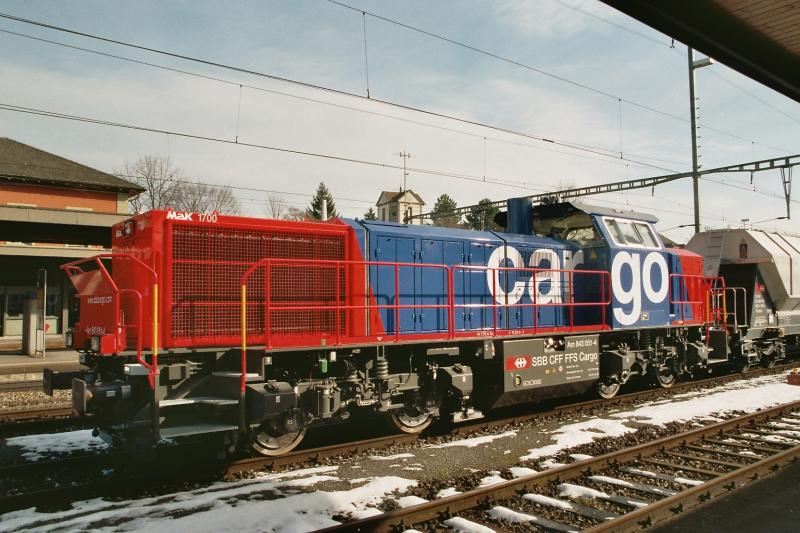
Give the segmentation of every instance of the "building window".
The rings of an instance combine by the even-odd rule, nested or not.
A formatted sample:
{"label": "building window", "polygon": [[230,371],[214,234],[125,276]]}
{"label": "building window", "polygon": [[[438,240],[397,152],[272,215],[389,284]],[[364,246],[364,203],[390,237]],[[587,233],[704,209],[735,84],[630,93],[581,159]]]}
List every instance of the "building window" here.
{"label": "building window", "polygon": [[7,297],[6,314],[9,316],[20,316],[23,311],[23,294],[8,294]]}
{"label": "building window", "polygon": [[49,290],[57,291],[56,287],[48,287],[48,293],[46,299],[46,307],[45,311],[47,316],[60,316],[61,312],[61,294],[57,292],[50,293]]}

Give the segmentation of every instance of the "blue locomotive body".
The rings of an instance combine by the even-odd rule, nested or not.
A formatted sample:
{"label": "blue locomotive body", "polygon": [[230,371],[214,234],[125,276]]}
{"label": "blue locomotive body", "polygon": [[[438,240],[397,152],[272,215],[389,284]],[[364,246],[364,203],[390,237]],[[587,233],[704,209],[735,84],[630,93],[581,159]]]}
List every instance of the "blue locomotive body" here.
{"label": "blue locomotive body", "polygon": [[[364,261],[401,264],[400,268],[372,263],[369,269],[369,286],[379,308],[380,320],[386,334],[412,335],[425,333],[470,332],[477,335],[487,331],[508,333],[559,330],[607,329],[620,330],[670,326],[674,322],[693,323],[696,308],[688,297],[679,297],[686,292],[686,278],[701,274],[697,261],[690,262],[691,254],[666,249],[652,225],[657,219],[646,215],[596,208],[575,202],[543,207],[541,214],[524,206],[522,223],[511,224],[510,230],[528,228],[529,234],[470,230],[375,221],[346,220],[354,228]],[[510,202],[508,217],[521,216]]]}

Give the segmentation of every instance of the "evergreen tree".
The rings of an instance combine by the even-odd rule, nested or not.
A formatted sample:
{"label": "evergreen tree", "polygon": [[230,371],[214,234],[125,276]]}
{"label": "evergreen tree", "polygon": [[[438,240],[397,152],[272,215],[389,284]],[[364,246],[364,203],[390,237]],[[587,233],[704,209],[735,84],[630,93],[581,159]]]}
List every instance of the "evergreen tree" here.
{"label": "evergreen tree", "polygon": [[377,220],[377,215],[372,207],[370,207],[368,211],[363,216],[364,220]]}
{"label": "evergreen tree", "polygon": [[329,218],[332,218],[338,216],[333,198],[328,189],[322,181],[320,183],[311,201],[310,207],[306,209],[306,214],[309,219],[316,220],[322,220],[322,210],[323,198],[327,203],[327,214]]}
{"label": "evergreen tree", "polygon": [[492,200],[485,198],[479,201],[478,205],[472,207],[469,212],[465,217],[467,223],[470,228],[477,230],[495,231],[501,229],[494,221],[495,214],[499,212],[498,208],[492,205]]}
{"label": "evergreen tree", "polygon": [[450,227],[458,227],[461,220],[461,215],[452,212],[457,209],[457,204],[448,194],[442,194],[437,199],[431,213],[431,218],[435,226]]}

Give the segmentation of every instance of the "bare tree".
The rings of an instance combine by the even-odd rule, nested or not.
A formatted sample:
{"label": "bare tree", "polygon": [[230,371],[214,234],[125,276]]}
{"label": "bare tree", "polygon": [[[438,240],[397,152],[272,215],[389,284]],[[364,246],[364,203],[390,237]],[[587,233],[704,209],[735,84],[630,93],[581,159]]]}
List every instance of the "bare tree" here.
{"label": "bare tree", "polygon": [[131,210],[136,213],[157,209],[165,209],[170,208],[195,212],[216,212],[233,214],[239,212],[239,203],[228,188],[220,187],[189,181],[180,169],[175,167],[170,157],[158,155],[145,155],[139,157],[135,162],[125,165],[123,174],[125,178],[143,187],[145,191],[130,200]]}
{"label": "bare tree", "polygon": [[285,220],[302,221],[307,220],[306,210],[295,207],[288,207],[286,215],[284,217]]}
{"label": "bare tree", "polygon": [[135,214],[153,209],[164,209],[170,207],[174,207],[178,192],[184,179],[181,170],[173,166],[171,159],[167,156],[144,155],[138,158],[134,163],[124,165],[124,176],[129,180],[143,187],[146,190],[130,200],[130,207]]}
{"label": "bare tree", "polygon": [[185,211],[204,213],[215,212],[226,214],[235,214],[239,212],[240,208],[239,203],[229,188],[209,185],[204,183],[184,181],[180,185],[175,203],[175,208]]}
{"label": "bare tree", "polygon": [[267,197],[265,211],[268,216],[273,219],[283,219],[288,213],[288,207],[283,197],[277,194],[271,194]]}

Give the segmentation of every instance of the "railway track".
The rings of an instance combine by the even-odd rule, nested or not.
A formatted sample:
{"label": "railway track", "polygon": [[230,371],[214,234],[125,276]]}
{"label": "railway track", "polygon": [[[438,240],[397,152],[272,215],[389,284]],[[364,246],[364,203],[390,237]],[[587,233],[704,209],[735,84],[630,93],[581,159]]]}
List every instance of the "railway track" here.
{"label": "railway track", "polygon": [[74,429],[83,429],[92,427],[91,417],[79,417],[75,416],[71,407],[67,406],[56,406],[54,407],[0,411],[0,440],[15,436],[59,432]]}
{"label": "railway track", "polygon": [[[207,457],[202,461],[190,460],[191,453],[168,448],[156,461],[158,466],[149,465],[145,468],[136,468],[141,464],[122,452],[85,455],[0,466],[0,479],[19,480],[22,487],[28,487],[24,480],[41,477],[43,471],[51,478],[54,472],[64,470],[95,473],[105,470],[114,473],[99,481],[96,476],[85,481],[64,483],[59,486],[23,490],[0,497],[0,513],[32,506],[38,506],[45,502],[49,505],[98,496],[114,496],[125,490],[126,494],[178,479],[182,481],[224,479],[233,479],[247,472],[262,470],[278,470],[300,466],[317,464],[334,458],[410,444],[426,437],[416,434],[394,434],[351,442],[297,450],[280,457],[251,457],[234,460],[222,461]],[[669,389],[648,389],[618,396],[611,399],[598,399],[556,406],[549,409],[490,420],[481,420],[448,428],[438,435],[463,435],[510,425],[523,424],[532,420],[569,415],[590,414],[596,410],[628,405],[643,401],[666,398],[693,390],[703,389],[742,379],[742,374],[726,374],[706,379],[680,383]],[[744,376],[751,378],[783,372],[794,365],[786,365],[779,367],[753,370]],[[22,426],[27,423],[0,425],[0,430]],[[52,420],[34,420],[26,424],[55,422]],[[61,422],[68,423],[73,419],[65,418]],[[89,426],[92,421],[83,421]]]}
{"label": "railway track", "polygon": [[322,530],[326,532],[349,531],[387,531],[415,528],[423,530],[452,525],[477,525],[500,531],[512,524],[531,524],[553,532],[584,531],[595,533],[610,531],[639,531],[663,522],[797,461],[800,456],[800,400],[593,458],[441,499]]}
{"label": "railway track", "polygon": [[0,393],[7,392],[19,392],[37,390],[42,390],[42,381],[40,379],[33,381],[12,381],[0,382]]}

